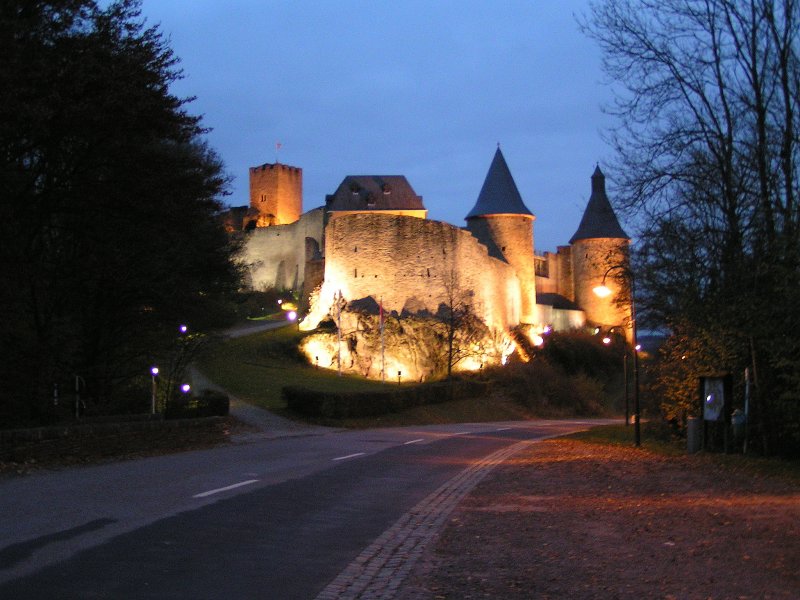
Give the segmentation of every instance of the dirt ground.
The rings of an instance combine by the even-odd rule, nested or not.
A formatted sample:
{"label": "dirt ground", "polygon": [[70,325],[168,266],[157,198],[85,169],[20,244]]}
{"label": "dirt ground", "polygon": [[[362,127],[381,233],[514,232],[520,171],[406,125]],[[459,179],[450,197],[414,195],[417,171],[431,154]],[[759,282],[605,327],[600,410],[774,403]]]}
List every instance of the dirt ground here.
{"label": "dirt ground", "polygon": [[800,482],[756,475],[731,467],[720,467],[711,455],[665,457],[632,448],[602,446],[567,440],[553,440],[534,445],[492,472],[453,513],[435,545],[427,549],[404,588],[402,598],[468,599],[473,598],[666,599],[747,599],[800,598]]}

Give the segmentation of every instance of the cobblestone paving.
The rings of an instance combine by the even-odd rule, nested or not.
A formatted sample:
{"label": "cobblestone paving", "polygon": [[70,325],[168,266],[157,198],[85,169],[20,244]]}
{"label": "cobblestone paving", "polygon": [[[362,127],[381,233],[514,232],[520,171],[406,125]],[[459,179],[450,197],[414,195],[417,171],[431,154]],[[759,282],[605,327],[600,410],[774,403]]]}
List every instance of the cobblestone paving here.
{"label": "cobblestone paving", "polygon": [[535,442],[528,440],[511,445],[483,458],[454,477],[415,506],[380,536],[349,565],[317,596],[316,600],[382,599],[386,600],[394,598],[428,543],[433,539],[455,507],[496,465]]}

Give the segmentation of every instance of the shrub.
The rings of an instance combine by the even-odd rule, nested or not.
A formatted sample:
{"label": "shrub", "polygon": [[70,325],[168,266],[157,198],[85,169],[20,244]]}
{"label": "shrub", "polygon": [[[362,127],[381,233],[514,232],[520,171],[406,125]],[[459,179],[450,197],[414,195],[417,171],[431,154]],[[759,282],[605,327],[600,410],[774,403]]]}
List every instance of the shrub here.
{"label": "shrub", "polygon": [[184,395],[176,396],[167,403],[164,414],[165,419],[178,419],[195,418],[217,416],[227,416],[229,413],[229,397],[225,394],[221,392],[210,390],[205,390],[198,396],[190,396]]}
{"label": "shrub", "polygon": [[333,419],[376,416],[399,411],[416,406],[440,403],[451,399],[486,395],[488,383],[465,380],[463,381],[440,382],[404,388],[396,388],[390,391],[333,392],[314,390],[298,386],[287,386],[281,391],[289,409],[297,413],[308,417]]}
{"label": "shrub", "polygon": [[517,363],[501,369],[494,369],[488,374],[508,397],[542,416],[563,416],[570,415],[595,416],[609,412],[611,400],[601,381],[581,372],[569,373],[561,366],[553,363],[539,356],[528,363]]}

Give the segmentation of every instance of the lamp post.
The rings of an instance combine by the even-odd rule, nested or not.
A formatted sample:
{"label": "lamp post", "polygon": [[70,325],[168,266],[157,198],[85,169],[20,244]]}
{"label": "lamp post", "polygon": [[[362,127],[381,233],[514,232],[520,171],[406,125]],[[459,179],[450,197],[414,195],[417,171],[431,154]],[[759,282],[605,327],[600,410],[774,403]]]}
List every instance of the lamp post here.
{"label": "lamp post", "polygon": [[151,414],[155,414],[156,410],[157,383],[156,379],[160,369],[156,366],[154,366],[150,369],[152,382],[151,393]]}
{"label": "lamp post", "polygon": [[[626,427],[630,425],[628,384],[627,365],[628,356],[627,349],[627,344],[625,344],[622,357],[623,375],[624,397],[625,423]],[[611,334],[614,328],[612,328],[606,336],[601,340],[605,345],[609,345],[612,341]]]}
{"label": "lamp post", "polygon": [[[594,294],[602,298],[606,298],[611,294],[611,290],[605,285],[606,279],[610,272],[617,269],[621,270],[630,287],[630,302],[633,351],[634,420],[634,427],[635,447],[641,446],[640,414],[639,375],[639,365],[638,354],[640,347],[638,343],[635,304],[635,285],[633,273],[626,265],[615,265],[606,270],[603,276],[601,284],[593,289]],[[628,418],[626,414],[626,423]]]}

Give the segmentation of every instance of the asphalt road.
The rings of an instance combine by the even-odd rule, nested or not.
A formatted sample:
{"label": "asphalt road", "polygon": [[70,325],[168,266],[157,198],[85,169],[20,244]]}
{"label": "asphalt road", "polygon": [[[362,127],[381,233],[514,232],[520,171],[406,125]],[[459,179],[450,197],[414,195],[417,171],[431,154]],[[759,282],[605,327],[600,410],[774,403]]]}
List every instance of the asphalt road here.
{"label": "asphalt road", "polygon": [[591,421],[572,420],[436,426],[360,431],[338,431],[266,440],[203,451],[0,479],[0,598],[313,598],[367,547],[416,504],[481,458],[521,440],[539,439],[586,427]]}

